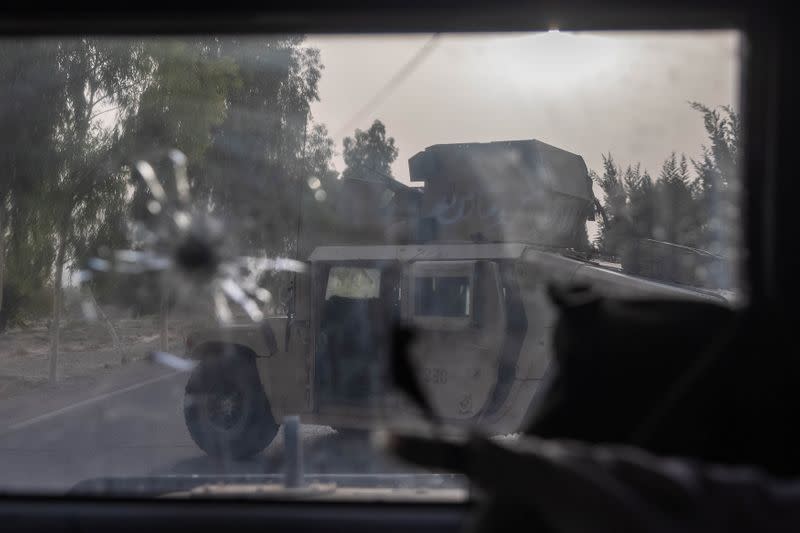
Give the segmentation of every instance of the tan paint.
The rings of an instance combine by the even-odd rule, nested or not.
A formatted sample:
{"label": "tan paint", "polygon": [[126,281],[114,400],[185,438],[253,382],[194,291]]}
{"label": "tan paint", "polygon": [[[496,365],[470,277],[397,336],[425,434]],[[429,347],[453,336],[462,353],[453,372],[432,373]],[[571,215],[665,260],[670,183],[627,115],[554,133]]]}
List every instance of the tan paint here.
{"label": "tan paint", "polygon": [[[492,261],[440,262],[415,263],[409,271],[412,289],[409,294],[414,294],[413,286],[415,277],[422,275],[444,275],[451,270],[460,275],[468,271],[477,283],[473,282],[472,315],[464,318],[416,317],[412,320],[418,331],[418,338],[411,351],[417,366],[422,372],[423,384],[436,410],[445,418],[459,420],[469,419],[480,413],[489,401],[497,381],[497,370],[503,342],[498,342],[502,337],[506,322],[505,309],[501,300],[502,296],[497,263]],[[451,320],[454,324],[447,324],[444,320]],[[480,322],[476,321],[476,312],[480,318]]]}
{"label": "tan paint", "polygon": [[297,414],[307,411],[310,404],[305,400],[306,392],[310,385],[307,380],[307,366],[306,361],[308,337],[307,328],[299,327],[295,320],[287,352],[285,342],[286,325],[290,321],[285,315],[276,317],[266,317],[264,327],[268,327],[275,339],[277,350],[271,351],[263,329],[252,324],[246,324],[195,330],[189,334],[193,354],[200,354],[212,343],[219,343],[247,349],[255,353],[258,372],[271,406],[274,415],[278,420],[287,414]]}
{"label": "tan paint", "polygon": [[[394,260],[401,263],[402,316],[420,329],[418,341],[412,348],[412,353],[432,402],[443,417],[450,420],[477,420],[485,427],[498,434],[517,432],[550,362],[552,351],[551,337],[557,314],[547,295],[547,284],[576,282],[592,284],[599,293],[613,296],[650,297],[673,297],[725,301],[714,294],[637,278],[585,261],[581,261],[528,245],[517,243],[496,244],[453,243],[409,246],[333,246],[316,248],[311,261],[340,262],[364,260]],[[304,422],[346,427],[373,427],[379,420],[396,424],[412,424],[418,414],[408,401],[393,393],[372,405],[357,407],[326,405],[314,409],[314,339],[310,336],[315,326],[310,305],[297,305],[288,347],[284,342],[288,317],[270,317],[266,319],[277,341],[277,350],[270,352],[261,330],[252,325],[202,329],[190,335],[195,347],[207,342],[222,342],[248,347],[256,354],[259,373],[275,417],[279,421],[284,415],[301,414]],[[481,288],[483,295],[472,300],[481,303],[483,320],[480,326],[469,320],[449,320],[438,317],[413,317],[413,273],[422,271],[433,272],[437,270],[480,270],[483,280],[493,280]],[[511,388],[503,404],[489,417],[480,414],[494,391],[506,320],[497,268],[498,261],[512,261],[528,326],[521,348]],[[313,301],[307,277],[305,283],[298,285],[298,302]]]}

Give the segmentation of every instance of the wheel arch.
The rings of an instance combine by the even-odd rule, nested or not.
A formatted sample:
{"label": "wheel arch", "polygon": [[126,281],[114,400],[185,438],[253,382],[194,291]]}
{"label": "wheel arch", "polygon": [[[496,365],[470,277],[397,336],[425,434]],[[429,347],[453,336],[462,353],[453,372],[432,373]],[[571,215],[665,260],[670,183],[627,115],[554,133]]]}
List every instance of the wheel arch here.
{"label": "wheel arch", "polygon": [[214,356],[225,356],[230,355],[243,356],[249,358],[255,359],[257,355],[253,348],[245,344],[239,342],[223,341],[205,341],[194,348],[191,353],[191,358],[201,360]]}
{"label": "wheel arch", "polygon": [[[257,356],[256,352],[249,346],[236,342],[214,341],[207,341],[195,347],[191,354],[191,358],[197,361],[201,366],[195,369],[195,372],[202,371],[203,364],[214,359],[214,357],[219,357],[219,361],[236,358],[247,364],[252,364],[252,370],[262,387],[264,386],[256,364]],[[186,392],[189,393],[197,392],[196,387],[191,386],[193,382],[191,379],[187,385]]]}
{"label": "wheel arch", "polygon": [[[259,453],[274,439],[279,427],[257,369],[255,352],[248,346],[236,343],[211,341],[198,346],[192,355],[200,362],[190,375],[185,389],[184,402],[184,416],[189,433],[198,446],[212,456],[230,456],[236,458],[247,458]],[[243,394],[241,420],[232,428],[220,429],[210,422],[207,405],[219,391],[213,386],[218,380],[230,384]]]}

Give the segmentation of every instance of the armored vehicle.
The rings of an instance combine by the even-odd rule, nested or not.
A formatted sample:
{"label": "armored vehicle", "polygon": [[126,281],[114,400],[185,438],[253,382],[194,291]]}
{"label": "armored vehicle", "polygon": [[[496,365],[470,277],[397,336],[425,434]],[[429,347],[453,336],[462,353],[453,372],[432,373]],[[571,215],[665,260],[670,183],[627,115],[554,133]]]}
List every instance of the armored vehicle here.
{"label": "armored vehicle", "polygon": [[593,216],[594,195],[583,158],[535,140],[432,146],[409,160],[411,181],[423,183],[421,188],[369,179],[350,183],[342,213],[350,213],[340,243],[316,244],[307,257],[308,273],[296,276],[288,315],[264,318],[263,323],[199,329],[187,336],[187,352],[200,361],[187,385],[185,405],[186,423],[195,442],[209,454],[245,457],[258,453],[274,438],[284,415],[300,415],[303,422],[343,428],[369,427],[377,420],[412,421],[417,415],[416,408],[388,386],[387,363],[391,327],[398,322],[413,326],[417,334],[410,352],[421,382],[438,413],[450,423],[476,423],[497,434],[515,433],[522,423],[549,365],[551,331],[555,318],[545,290],[549,282],[590,284],[602,293],[721,300],[716,294],[689,286],[651,281],[587,259],[586,221]]}

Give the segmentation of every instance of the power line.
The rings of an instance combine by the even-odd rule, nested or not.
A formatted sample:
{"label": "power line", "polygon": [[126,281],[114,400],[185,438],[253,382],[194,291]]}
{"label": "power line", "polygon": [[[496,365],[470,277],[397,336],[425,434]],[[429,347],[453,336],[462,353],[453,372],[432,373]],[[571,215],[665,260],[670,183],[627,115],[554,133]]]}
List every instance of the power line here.
{"label": "power line", "polygon": [[385,85],[336,132],[334,138],[338,139],[349,132],[367,115],[388,96],[392,93],[394,89],[398,86],[432,53],[439,41],[440,33],[432,34],[430,39],[390,78]]}

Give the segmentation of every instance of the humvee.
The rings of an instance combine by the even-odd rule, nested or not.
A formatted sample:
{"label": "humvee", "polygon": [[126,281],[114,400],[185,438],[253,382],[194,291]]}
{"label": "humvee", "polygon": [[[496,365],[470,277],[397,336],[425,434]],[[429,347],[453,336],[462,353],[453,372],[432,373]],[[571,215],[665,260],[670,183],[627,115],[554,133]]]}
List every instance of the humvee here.
{"label": "humvee", "polygon": [[[415,407],[386,385],[390,327],[398,322],[413,326],[416,333],[410,354],[432,404],[445,422],[476,423],[497,434],[516,432],[524,420],[550,361],[550,333],[556,319],[545,290],[549,282],[589,284],[605,294],[722,299],[709,291],[631,276],[617,267],[595,263],[579,252],[595,200],[583,158],[535,140],[480,144],[436,145],[410,159],[411,180],[425,182],[419,193],[391,183],[403,205],[383,205],[384,212],[402,213],[387,221],[377,212],[361,212],[356,219],[369,225],[382,224],[386,230],[383,244],[349,231],[349,243],[316,245],[307,258],[309,272],[296,278],[288,315],[265,318],[262,324],[200,329],[187,336],[187,353],[200,361],[187,384],[184,410],[187,426],[195,442],[209,454],[243,458],[259,452],[274,438],[284,415],[299,415],[304,423],[329,425],[338,428],[368,427],[380,419],[411,423],[418,414]],[[486,179],[487,171],[492,176],[513,176],[511,184]],[[364,195],[375,194],[376,183],[365,181]],[[357,183],[347,196],[351,202],[359,189]],[[378,203],[355,199],[361,207]]]}

